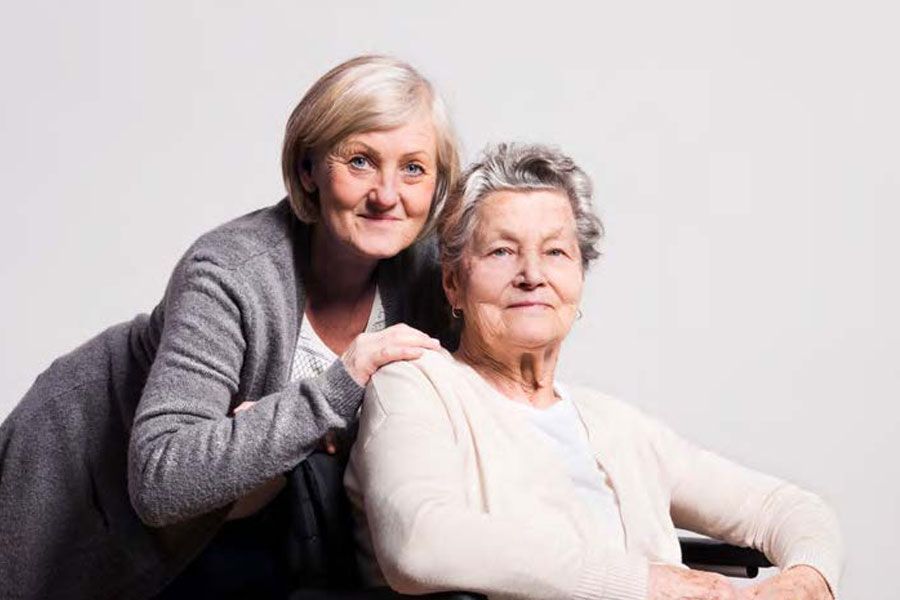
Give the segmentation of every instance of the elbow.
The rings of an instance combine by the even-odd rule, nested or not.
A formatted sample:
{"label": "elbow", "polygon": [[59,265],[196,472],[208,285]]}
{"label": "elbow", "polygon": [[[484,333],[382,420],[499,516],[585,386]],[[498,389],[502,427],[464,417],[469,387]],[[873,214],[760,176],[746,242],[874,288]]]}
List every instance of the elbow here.
{"label": "elbow", "polygon": [[394,590],[403,594],[421,594],[442,591],[448,583],[447,576],[456,571],[451,562],[453,558],[448,551],[446,533],[437,531],[427,526],[426,519],[418,519],[414,528],[408,529],[400,535],[396,531],[380,540],[374,540],[378,563],[387,584]]}
{"label": "elbow", "polygon": [[174,521],[164,508],[164,504],[158,492],[154,490],[154,486],[148,484],[140,473],[136,474],[129,472],[128,492],[132,507],[142,522],[147,526],[157,528],[171,525]]}
{"label": "elbow", "polygon": [[171,515],[165,511],[160,509],[161,504],[156,494],[152,493],[147,486],[136,486],[129,483],[129,494],[132,507],[142,522],[149,527],[158,528],[173,524],[175,522]]}
{"label": "elbow", "polygon": [[410,552],[404,551],[398,553],[385,555],[379,558],[379,564],[386,583],[396,592],[409,595],[441,591],[437,585],[439,575],[436,571],[436,566],[441,562],[427,551]]}
{"label": "elbow", "polygon": [[140,450],[133,444],[129,451],[128,470],[128,492],[131,505],[137,515],[144,524],[150,527],[157,528],[168,526],[176,523],[182,519],[167,492],[168,487],[159,468],[160,461],[152,459],[157,453],[146,449]]}
{"label": "elbow", "polygon": [[793,504],[781,524],[782,531],[777,535],[777,560],[772,561],[782,567],[802,564],[814,567],[826,581],[833,594],[838,587],[844,564],[844,553],[842,535],[837,514],[827,502],[817,495],[810,492],[804,492]]}
{"label": "elbow", "polygon": [[783,487],[779,491],[770,501],[766,509],[778,517],[769,521],[769,529],[765,538],[772,541],[769,548],[765,548],[767,556],[771,552],[777,560],[773,561],[780,565],[786,558],[800,554],[826,552],[832,556],[839,556],[842,552],[842,544],[840,526],[836,512],[826,501],[816,494],[789,484]]}

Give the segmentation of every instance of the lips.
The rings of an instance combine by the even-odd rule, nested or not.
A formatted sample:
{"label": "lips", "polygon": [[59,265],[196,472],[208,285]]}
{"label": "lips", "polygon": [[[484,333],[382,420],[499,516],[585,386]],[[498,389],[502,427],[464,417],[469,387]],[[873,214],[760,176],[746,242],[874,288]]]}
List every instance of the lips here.
{"label": "lips", "polygon": [[534,307],[553,308],[552,305],[544,302],[532,301],[520,301],[522,302],[517,302],[507,305],[507,308],[529,308]]}
{"label": "lips", "polygon": [[370,221],[379,222],[394,222],[402,220],[398,217],[379,215],[364,215],[358,215],[359,217]]}

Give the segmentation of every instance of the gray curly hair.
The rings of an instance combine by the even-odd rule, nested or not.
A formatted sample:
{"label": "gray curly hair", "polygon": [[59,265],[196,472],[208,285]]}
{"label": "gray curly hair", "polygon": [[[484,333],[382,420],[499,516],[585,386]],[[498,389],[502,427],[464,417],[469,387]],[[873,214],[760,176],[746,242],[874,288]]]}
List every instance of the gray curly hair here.
{"label": "gray curly hair", "polygon": [[465,170],[446,203],[437,225],[442,264],[452,271],[458,271],[464,251],[474,234],[478,221],[478,207],[487,196],[498,191],[559,190],[568,197],[573,211],[583,270],[587,269],[591,261],[600,256],[597,246],[604,233],[602,222],[593,210],[592,202],[593,188],[590,178],[571,158],[553,147],[537,144],[502,143],[487,148],[480,159]]}

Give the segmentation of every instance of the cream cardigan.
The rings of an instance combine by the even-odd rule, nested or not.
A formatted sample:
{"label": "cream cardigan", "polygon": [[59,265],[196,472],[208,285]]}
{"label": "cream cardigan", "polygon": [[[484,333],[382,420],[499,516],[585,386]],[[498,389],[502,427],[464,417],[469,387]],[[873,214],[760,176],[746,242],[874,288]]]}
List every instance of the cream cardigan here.
{"label": "cream cardigan", "polygon": [[561,598],[646,599],[649,563],[681,564],[676,526],[763,551],[772,562],[784,568],[807,563],[822,573],[834,591],[841,571],[841,547],[838,526],[830,509],[816,496],[780,480],[746,469],[685,441],[669,429],[626,404],[584,388],[567,386],[587,431],[597,461],[607,471],[620,503],[627,552],[612,550],[588,525],[592,520],[552,450],[527,421],[499,404],[506,401],[473,370],[445,352],[428,352],[416,361],[390,364],[377,372],[369,385],[345,482],[357,520],[357,539],[364,575],[371,584],[384,582],[404,593],[462,590],[487,594],[492,598]]}

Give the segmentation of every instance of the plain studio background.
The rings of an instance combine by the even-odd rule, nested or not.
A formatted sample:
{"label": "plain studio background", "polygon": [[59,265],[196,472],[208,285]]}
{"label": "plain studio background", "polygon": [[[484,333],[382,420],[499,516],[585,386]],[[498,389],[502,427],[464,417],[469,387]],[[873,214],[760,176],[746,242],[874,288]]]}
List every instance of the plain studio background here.
{"label": "plain studio background", "polygon": [[0,122],[2,294],[0,301],[0,418],[5,416],[49,362],[107,326],[153,308],[177,259],[197,236],[220,223],[283,197],[279,158],[283,126],[292,107],[314,79],[345,58],[372,50],[404,57],[432,78],[449,102],[469,160],[488,141],[519,139],[556,143],[576,157],[595,179],[598,204],[608,229],[604,257],[588,275],[583,312],[568,343],[560,378],[592,385],[652,411],[689,438],[754,467],[795,481],[826,496],[840,514],[849,557],[844,583],[844,598],[894,598],[900,495],[898,426],[900,318],[900,285],[897,280],[900,132],[896,26],[900,15],[890,3],[716,2],[490,3],[469,3],[377,2],[335,4],[288,2],[3,2],[0,20]]}

